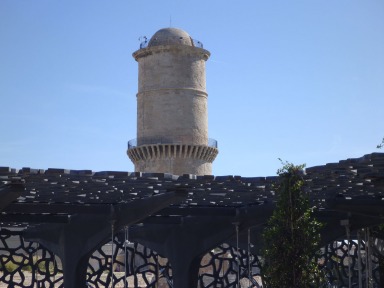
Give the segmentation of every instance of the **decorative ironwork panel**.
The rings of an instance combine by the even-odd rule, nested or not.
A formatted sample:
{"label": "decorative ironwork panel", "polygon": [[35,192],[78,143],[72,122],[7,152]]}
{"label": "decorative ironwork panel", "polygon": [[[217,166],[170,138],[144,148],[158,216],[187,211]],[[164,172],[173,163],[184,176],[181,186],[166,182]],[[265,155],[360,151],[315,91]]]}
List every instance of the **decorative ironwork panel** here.
{"label": "decorative ironwork panel", "polygon": [[[88,266],[86,279],[89,287],[169,287],[172,282],[172,273],[169,261],[155,252],[147,248],[140,244],[128,242],[121,234],[114,237],[114,241],[102,246],[91,255]],[[113,266],[113,275],[111,273]]]}
{"label": "decorative ironwork panel", "polygon": [[[109,243],[96,250],[90,258],[86,278],[89,287],[142,287],[156,287],[163,288],[172,287],[172,269],[167,259],[162,257],[155,252],[137,243],[131,243],[125,240],[122,232],[114,237],[113,245]],[[60,260],[49,251],[37,243],[25,241],[19,231],[2,228],[0,232],[0,287],[63,287],[63,273]],[[367,252],[367,241],[360,241],[360,248],[357,241],[340,240],[332,243],[323,248],[318,260],[326,276],[327,282],[324,287],[348,287],[349,281],[349,268],[348,264],[350,260],[351,282],[351,287],[359,287],[359,280],[365,288],[367,278],[373,288],[380,286],[378,258]],[[205,255],[201,261],[198,279],[199,287],[210,288],[216,287],[225,288],[236,288],[240,281],[240,287],[261,287],[261,264],[259,258],[241,249],[237,249],[226,244],[222,244]],[[372,253],[382,253],[383,246],[380,240],[371,238]],[[367,265],[371,265],[372,273],[367,269]],[[359,256],[361,260],[359,265]],[[113,266],[113,275],[111,272]]]}
{"label": "decorative ironwork panel", "polygon": [[224,243],[218,247],[212,250],[203,257],[200,268],[199,275],[199,287],[212,288],[218,288],[253,287],[261,287],[261,277],[260,273],[261,269],[261,265],[257,256],[249,255],[248,252],[241,249],[237,250],[236,248]]}
{"label": "decorative ironwork panel", "polygon": [[[321,249],[321,255],[318,260],[321,267],[322,267],[325,274],[328,287],[349,287],[349,268],[351,273],[351,287],[359,287],[359,269],[360,271],[360,276],[363,287],[367,287],[366,284],[368,278],[372,286],[369,287],[379,287],[378,284],[380,281],[378,267],[379,269],[377,256],[367,254],[366,243],[368,242],[362,241],[360,243],[360,249],[361,261],[359,261],[359,246],[357,240],[347,241],[349,240],[340,240],[332,243]],[[372,265],[372,275],[368,275],[367,265]]]}
{"label": "decorative ironwork panel", "polygon": [[54,254],[37,243],[25,241],[21,235],[20,231],[10,230],[2,228],[0,231],[0,283],[8,285],[3,287],[37,287],[63,287],[63,272],[61,266],[61,262],[59,258],[54,256]]}
{"label": "decorative ironwork panel", "polygon": [[[162,257],[155,252],[137,243],[126,242],[120,235],[114,238],[113,244],[109,243],[96,250],[90,258],[87,273],[87,282],[90,287],[124,287],[125,280],[127,287],[156,287],[163,288],[172,287],[172,270],[170,264],[167,259]],[[200,287],[214,288],[218,287],[227,288],[238,287],[238,274],[240,277],[240,287],[261,287],[260,262],[258,258],[252,255],[248,255],[247,251],[237,249],[226,244],[222,244],[204,256],[200,265],[199,276],[198,282]],[[113,264],[113,281],[111,275],[111,268]]]}

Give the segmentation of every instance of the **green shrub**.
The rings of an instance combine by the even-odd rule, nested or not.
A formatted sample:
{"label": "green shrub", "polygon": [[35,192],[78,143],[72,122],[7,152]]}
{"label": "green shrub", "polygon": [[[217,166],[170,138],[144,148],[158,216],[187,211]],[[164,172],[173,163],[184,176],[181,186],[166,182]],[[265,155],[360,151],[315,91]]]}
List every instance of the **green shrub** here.
{"label": "green shrub", "polygon": [[303,171],[304,165],[296,166],[290,163],[284,163],[283,168],[278,170],[279,182],[276,188],[276,195],[277,199],[276,208],[271,217],[263,234],[264,246],[265,247],[264,254],[265,261],[264,272],[266,287],[271,288],[294,288],[320,287],[319,284],[322,281],[321,272],[314,258],[315,252],[319,249],[321,224],[314,218],[309,201],[309,195],[305,193],[303,188],[305,184],[303,177]]}

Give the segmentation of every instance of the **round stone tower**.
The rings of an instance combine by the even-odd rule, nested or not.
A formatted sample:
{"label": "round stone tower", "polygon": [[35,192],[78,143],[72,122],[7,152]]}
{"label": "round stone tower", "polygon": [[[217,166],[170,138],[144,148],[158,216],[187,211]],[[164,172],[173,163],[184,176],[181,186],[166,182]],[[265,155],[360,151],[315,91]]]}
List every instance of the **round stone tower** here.
{"label": "round stone tower", "polygon": [[149,41],[141,44],[140,49],[132,54],[139,65],[139,75],[137,99],[137,139],[129,141],[127,153],[133,163],[137,172],[149,172],[170,173],[178,175],[186,174],[207,175],[212,174],[212,163],[218,154],[217,141],[208,138],[207,94],[206,89],[205,63],[211,53],[204,49],[202,43],[191,38],[187,32],[174,28],[167,28],[157,31]]}

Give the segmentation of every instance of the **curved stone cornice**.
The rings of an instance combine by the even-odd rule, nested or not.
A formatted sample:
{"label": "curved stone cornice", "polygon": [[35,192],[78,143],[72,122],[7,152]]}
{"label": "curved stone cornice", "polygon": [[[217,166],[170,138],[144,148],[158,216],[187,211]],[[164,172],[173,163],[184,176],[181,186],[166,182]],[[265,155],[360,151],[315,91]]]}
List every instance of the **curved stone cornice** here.
{"label": "curved stone cornice", "polygon": [[208,50],[201,48],[193,46],[179,45],[159,45],[161,46],[156,46],[143,48],[136,51],[132,54],[132,55],[136,61],[141,58],[157,53],[167,52],[172,51],[178,51],[184,53],[193,53],[198,54],[206,61],[210,57],[210,53]]}
{"label": "curved stone cornice", "polygon": [[203,160],[212,163],[216,157],[218,153],[218,149],[216,148],[204,145],[173,144],[151,144],[149,145],[143,145],[128,149],[127,154],[131,161],[135,163],[139,161],[143,161],[156,159],[177,158],[190,158]]}

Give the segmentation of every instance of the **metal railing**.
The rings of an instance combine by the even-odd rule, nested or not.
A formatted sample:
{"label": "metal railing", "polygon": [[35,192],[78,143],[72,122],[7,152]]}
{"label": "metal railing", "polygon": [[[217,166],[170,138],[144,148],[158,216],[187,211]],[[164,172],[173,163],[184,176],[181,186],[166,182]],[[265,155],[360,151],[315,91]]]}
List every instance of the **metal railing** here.
{"label": "metal railing", "polygon": [[[162,45],[173,44],[175,43],[175,41],[183,39],[183,37],[170,37],[167,42],[163,40],[161,41]],[[199,48],[203,48],[203,43],[200,41],[192,38],[188,39],[191,40],[193,46]],[[144,41],[140,42],[140,49],[142,49],[148,47],[149,41],[146,37],[143,37]],[[155,47],[156,45],[157,39],[155,39],[153,40]]]}
{"label": "metal railing", "polygon": [[199,48],[203,48],[203,43],[195,39],[192,39],[194,46]]}
{"label": "metal railing", "polygon": [[148,45],[148,41],[146,40],[140,43],[140,49],[146,48]]}
{"label": "metal railing", "polygon": [[[144,145],[165,144],[180,144],[178,145],[187,144],[192,144],[185,138],[187,137],[178,137],[174,138],[166,137],[157,137],[155,138],[141,138],[137,139],[137,138],[128,141],[128,149],[131,149],[140,146]],[[206,145],[213,148],[218,148],[218,141],[214,139],[210,138],[209,137]]]}
{"label": "metal railing", "polygon": [[149,42],[146,36],[141,36],[140,38],[139,36],[140,45],[140,49],[146,48],[147,47]]}

